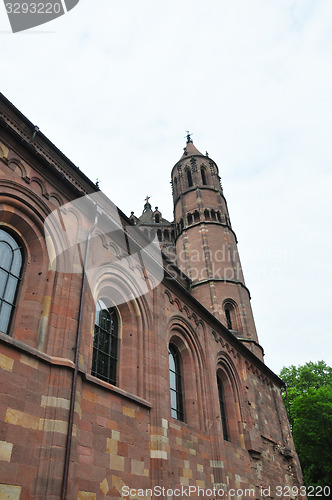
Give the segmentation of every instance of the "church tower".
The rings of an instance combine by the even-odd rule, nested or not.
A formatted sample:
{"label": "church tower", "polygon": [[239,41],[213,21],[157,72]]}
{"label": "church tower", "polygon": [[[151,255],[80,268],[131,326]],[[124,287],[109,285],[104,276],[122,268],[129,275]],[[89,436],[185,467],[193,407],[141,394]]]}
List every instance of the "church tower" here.
{"label": "church tower", "polygon": [[261,359],[263,359],[263,350],[259,344],[250,302],[250,293],[245,283],[237,247],[237,238],[231,224],[226,201],[221,184],[217,164],[206,154],[204,155],[196,149],[191,138],[188,133],[186,146],[182,156],[172,169],[172,177],[174,212],[174,219],[176,230],[176,251],[178,267],[191,279],[192,285],[191,289],[192,295],[223,323],[230,331]]}

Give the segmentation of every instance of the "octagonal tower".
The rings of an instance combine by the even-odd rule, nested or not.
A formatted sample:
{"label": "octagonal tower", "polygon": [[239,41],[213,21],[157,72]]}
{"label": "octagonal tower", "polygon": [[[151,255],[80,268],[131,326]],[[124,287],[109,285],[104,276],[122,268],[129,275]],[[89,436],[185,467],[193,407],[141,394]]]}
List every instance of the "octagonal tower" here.
{"label": "octagonal tower", "polygon": [[242,268],[238,252],[236,235],[231,225],[226,200],[224,196],[217,165],[207,154],[203,155],[194,145],[188,134],[186,147],[182,156],[172,169],[172,178],[174,213],[174,218],[176,229],[176,250],[178,267],[192,280],[192,294],[200,302],[225,325],[250,349],[259,357],[263,359],[263,350],[259,344],[250,302],[250,293],[245,284]]}

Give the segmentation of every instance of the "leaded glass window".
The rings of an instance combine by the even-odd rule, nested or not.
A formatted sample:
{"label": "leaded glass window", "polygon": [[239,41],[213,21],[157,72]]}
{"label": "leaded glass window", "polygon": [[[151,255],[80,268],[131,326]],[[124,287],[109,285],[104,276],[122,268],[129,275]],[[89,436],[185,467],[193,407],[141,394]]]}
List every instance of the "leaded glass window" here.
{"label": "leaded glass window", "polygon": [[181,364],[180,355],[178,349],[173,345],[169,345],[169,362],[170,384],[171,410],[171,416],[177,420],[184,421],[183,401],[182,386]]}
{"label": "leaded glass window", "polygon": [[91,373],[98,378],[116,386],[118,349],[118,322],[115,307],[108,308],[102,300],[99,300],[96,309],[95,324],[93,348],[93,352],[92,369]]}

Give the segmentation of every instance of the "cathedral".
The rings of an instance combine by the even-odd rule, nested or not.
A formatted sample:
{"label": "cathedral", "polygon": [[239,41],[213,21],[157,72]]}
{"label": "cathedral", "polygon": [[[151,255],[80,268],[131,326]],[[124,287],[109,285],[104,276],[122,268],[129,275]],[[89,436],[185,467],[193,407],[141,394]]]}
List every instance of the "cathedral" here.
{"label": "cathedral", "polygon": [[238,252],[236,234],[231,222],[216,162],[196,149],[190,134],[176,164],[170,170],[175,221],[166,221],[158,207],[152,208],[147,195],[142,214],[126,216],[110,199],[4,96],[0,94],[0,378],[0,498],[15,500],[75,500],[180,498],[232,499],[301,498],[302,476],[281,394],[282,381],[264,364],[264,351],[259,341]]}

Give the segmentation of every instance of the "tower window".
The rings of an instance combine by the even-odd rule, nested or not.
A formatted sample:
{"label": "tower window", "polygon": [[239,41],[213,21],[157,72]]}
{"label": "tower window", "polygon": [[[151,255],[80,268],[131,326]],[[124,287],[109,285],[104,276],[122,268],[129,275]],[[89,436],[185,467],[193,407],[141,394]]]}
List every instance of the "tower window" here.
{"label": "tower window", "polygon": [[229,309],[230,308],[226,308],[225,310],[225,314],[227,323],[227,328],[231,330],[233,329],[231,315],[231,313]]}
{"label": "tower window", "polygon": [[199,222],[200,218],[199,213],[197,210],[194,212],[194,222]]}
{"label": "tower window", "polygon": [[238,331],[238,332],[242,331],[241,325],[241,321],[238,312],[238,307],[236,303],[233,299],[229,298],[223,302],[223,306],[225,317],[227,328],[230,330]]}
{"label": "tower window", "polygon": [[155,214],[155,223],[160,223],[160,215],[159,214]]}
{"label": "tower window", "polygon": [[205,169],[202,165],[201,167],[201,173],[202,181],[203,185],[206,185],[207,184],[206,180],[206,176]]}
{"label": "tower window", "polygon": [[193,185],[192,177],[191,172],[188,168],[186,171],[187,175],[188,185],[188,187],[192,187]]}
{"label": "tower window", "polygon": [[9,334],[10,323],[12,318],[16,302],[18,287],[19,286],[23,261],[22,251],[16,240],[6,231],[0,229],[0,331],[4,333]]}
{"label": "tower window", "polygon": [[225,402],[223,385],[220,376],[217,375],[217,381],[218,391],[219,403],[221,420],[222,426],[223,436],[224,440],[229,441],[228,424],[226,414],[226,409]]}
{"label": "tower window", "polygon": [[211,216],[210,218],[210,212],[207,208],[205,211],[204,209],[204,216],[206,220],[210,220]]}
{"label": "tower window", "polygon": [[92,375],[111,384],[116,385],[117,365],[118,337],[118,322],[116,312],[113,307],[107,308],[103,300],[99,300],[96,307],[95,326],[93,346]]}
{"label": "tower window", "polygon": [[176,176],[174,179],[174,194],[177,198],[178,194],[178,181]]}
{"label": "tower window", "polygon": [[184,421],[183,401],[182,386],[181,362],[180,355],[178,349],[172,344],[169,347],[169,363],[170,385],[171,411],[171,416],[177,420]]}

